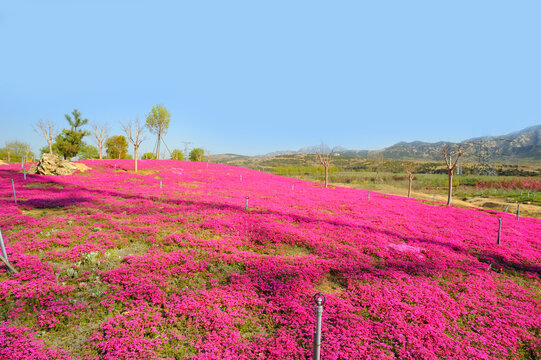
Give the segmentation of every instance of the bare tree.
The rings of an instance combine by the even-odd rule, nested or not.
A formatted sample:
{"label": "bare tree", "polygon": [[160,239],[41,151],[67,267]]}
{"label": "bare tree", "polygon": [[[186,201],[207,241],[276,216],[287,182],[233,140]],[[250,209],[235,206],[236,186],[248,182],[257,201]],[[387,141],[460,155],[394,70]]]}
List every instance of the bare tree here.
{"label": "bare tree", "polygon": [[49,146],[49,153],[53,154],[52,145],[53,141],[56,136],[59,132],[54,123],[48,120],[45,121],[40,119],[34,126],[34,130],[38,135],[42,135],[46,140]]}
{"label": "bare tree", "polygon": [[145,128],[139,122],[138,116],[135,121],[135,128],[132,134],[132,124],[131,120],[127,125],[122,124],[125,133],[127,138],[134,147],[134,162],[135,160],[134,167],[136,173],[138,170],[137,164],[138,154],[138,149],[141,144],[145,139],[143,136]]}
{"label": "bare tree", "polygon": [[375,182],[376,184],[383,183],[385,179],[381,175],[382,172],[385,172],[385,160],[382,153],[378,153],[375,157],[374,161],[376,174],[375,178]]}
{"label": "bare tree", "polygon": [[99,160],[103,159],[103,155],[102,157],[103,151],[104,143],[108,136],[109,129],[107,125],[105,124],[92,124],[92,132],[96,140],[97,146],[98,144]]}
{"label": "bare tree", "polygon": [[321,143],[321,149],[317,151],[316,150],[317,157],[320,163],[324,168],[324,178],[325,188],[327,188],[328,182],[328,171],[333,153],[334,150],[331,150],[327,155],[325,144]]}
{"label": "bare tree", "polygon": [[411,197],[412,181],[413,181],[416,169],[414,163],[405,163],[404,166],[404,168],[406,172],[408,175],[408,198]]}
{"label": "bare tree", "polygon": [[209,148],[205,148],[204,150],[206,157],[206,167],[208,168],[210,156],[211,156],[210,150],[207,149]]}
{"label": "bare tree", "polygon": [[[459,145],[457,149],[452,151],[450,150],[448,145],[446,143],[442,148],[442,152],[445,160],[448,173],[448,181],[449,181],[447,206],[451,204],[452,193],[453,179],[453,173],[457,165],[458,161],[463,154],[464,153],[462,145]],[[453,162],[453,157],[455,158]]]}

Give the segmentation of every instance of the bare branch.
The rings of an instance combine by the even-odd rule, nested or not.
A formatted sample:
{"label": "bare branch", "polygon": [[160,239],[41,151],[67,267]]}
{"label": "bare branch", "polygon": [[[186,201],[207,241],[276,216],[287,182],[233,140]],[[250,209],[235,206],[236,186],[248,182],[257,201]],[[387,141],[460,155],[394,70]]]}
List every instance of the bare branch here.
{"label": "bare branch", "polygon": [[323,142],[321,145],[321,150],[317,151],[316,152],[317,158],[318,156],[319,161],[324,168],[325,174],[325,187],[327,187],[328,179],[328,170],[330,163],[332,155],[333,155],[334,149],[331,150],[329,154],[325,154],[325,145]]}
{"label": "bare branch", "polygon": [[138,169],[137,166],[138,149],[142,143],[145,139],[143,135],[146,128],[140,124],[138,116],[136,117],[135,124],[135,128],[133,133],[132,128],[133,125],[131,121],[126,125],[122,124],[121,125],[125,133],[127,138],[134,147],[134,151],[135,171],[137,172]]}
{"label": "bare branch", "polygon": [[104,143],[108,136],[109,128],[106,124],[92,124],[92,129],[94,137],[95,137],[99,152],[99,159],[100,159],[104,158],[102,156]]}
{"label": "bare branch", "polygon": [[38,135],[42,135],[46,140],[49,146],[49,152],[52,153],[52,144],[54,139],[58,133],[59,132],[54,123],[48,120],[44,120],[46,121],[40,119],[35,125],[34,130]]}

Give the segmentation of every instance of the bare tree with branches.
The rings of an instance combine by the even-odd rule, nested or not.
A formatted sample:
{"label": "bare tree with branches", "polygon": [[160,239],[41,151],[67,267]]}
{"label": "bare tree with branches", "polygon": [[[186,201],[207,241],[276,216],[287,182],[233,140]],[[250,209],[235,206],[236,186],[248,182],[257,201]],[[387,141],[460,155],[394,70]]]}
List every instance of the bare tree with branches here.
{"label": "bare tree with branches", "polygon": [[404,169],[408,175],[408,198],[412,196],[411,195],[412,184],[416,170],[416,167],[414,163],[412,162],[408,162],[404,164]]}
{"label": "bare tree with branches", "polygon": [[[445,160],[448,173],[448,181],[449,181],[447,206],[451,204],[452,193],[453,179],[453,173],[461,156],[464,154],[463,146],[460,144],[456,150],[451,150],[446,143],[442,148],[442,153]],[[454,162],[453,157],[455,157]]]}
{"label": "bare tree with branches", "polygon": [[138,156],[138,149],[141,144],[145,139],[143,136],[145,129],[146,128],[139,123],[139,118],[137,117],[135,121],[135,128],[133,133],[132,130],[132,124],[131,120],[127,125],[122,124],[122,126],[127,138],[132,144],[134,148],[134,169],[136,173],[138,170],[137,162]]}
{"label": "bare tree with branches", "polygon": [[108,138],[109,127],[105,124],[92,124],[92,131],[95,138],[98,146],[99,158],[100,160],[103,159],[103,149],[105,140]]}
{"label": "bare tree with branches", "polygon": [[53,141],[56,136],[59,132],[55,125],[52,121],[48,120],[40,120],[35,124],[34,130],[38,135],[42,135],[46,140],[49,146],[49,153],[53,153],[52,147]]}
{"label": "bare tree with branches", "polygon": [[327,155],[325,144],[321,143],[321,149],[315,152],[320,163],[324,168],[324,180],[325,188],[327,188],[328,184],[328,171],[334,150],[331,150]]}
{"label": "bare tree with branches", "polygon": [[207,149],[209,148],[205,148],[204,150],[206,157],[206,167],[208,168],[210,156],[211,156],[210,150]]}

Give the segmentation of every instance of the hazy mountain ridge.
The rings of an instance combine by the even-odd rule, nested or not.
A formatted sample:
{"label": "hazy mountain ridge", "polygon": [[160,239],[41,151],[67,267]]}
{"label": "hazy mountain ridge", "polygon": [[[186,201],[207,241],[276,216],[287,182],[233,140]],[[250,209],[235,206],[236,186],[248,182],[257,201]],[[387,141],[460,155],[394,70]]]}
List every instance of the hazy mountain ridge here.
{"label": "hazy mountain ridge", "polygon": [[[359,157],[381,157],[400,160],[404,159],[419,160],[441,160],[441,153],[443,145],[447,144],[452,147],[462,145],[466,152],[465,156],[479,158],[489,157],[493,160],[507,160],[520,159],[541,161],[541,124],[500,136],[490,136],[471,138],[458,143],[440,141],[433,143],[420,141],[406,142],[400,142],[388,147],[378,150],[353,150],[338,146],[334,148],[334,152],[342,156]],[[298,150],[278,151],[263,155],[270,156],[304,154],[313,154],[321,149],[321,145],[304,147]],[[330,148],[326,145],[326,152],[330,152]]]}

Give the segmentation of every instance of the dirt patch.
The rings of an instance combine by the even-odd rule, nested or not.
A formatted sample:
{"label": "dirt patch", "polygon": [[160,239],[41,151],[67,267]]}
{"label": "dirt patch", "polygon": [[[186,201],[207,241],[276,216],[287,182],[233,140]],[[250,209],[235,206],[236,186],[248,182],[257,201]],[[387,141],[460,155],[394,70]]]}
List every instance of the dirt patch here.
{"label": "dirt patch", "polygon": [[[517,203],[511,203],[501,200],[490,198],[478,198],[473,198],[466,201],[469,205],[481,208],[497,210],[498,211],[505,211],[507,208],[507,212],[510,213],[516,214],[517,208]],[[531,205],[522,203],[520,206],[520,215],[528,217],[541,218],[541,207],[536,205]]]}
{"label": "dirt patch", "polygon": [[74,163],[75,167],[76,165],[77,170],[79,170],[81,172],[85,172],[89,170],[91,170],[91,168],[86,165],[82,163]]}
{"label": "dirt patch", "polygon": [[294,246],[288,245],[284,245],[283,248],[284,251],[286,256],[296,257],[310,255],[311,253],[310,249],[309,249],[305,247],[296,245]]}
{"label": "dirt patch", "polygon": [[22,209],[21,212],[25,215],[36,218],[39,218],[55,216],[64,216],[69,212],[71,212],[67,209],[63,208],[58,207],[60,208],[52,208],[42,209],[38,208],[26,209]]}
{"label": "dirt patch", "polygon": [[45,189],[50,188],[55,188],[62,189],[65,187],[62,185],[51,182],[46,182],[42,183],[38,182],[33,182],[35,183],[24,184],[23,186],[26,188],[41,188]]}
{"label": "dirt patch", "polygon": [[136,171],[132,169],[119,169],[116,171],[121,171],[144,176],[154,174],[158,172],[157,170],[145,169],[138,169],[137,173]]}

